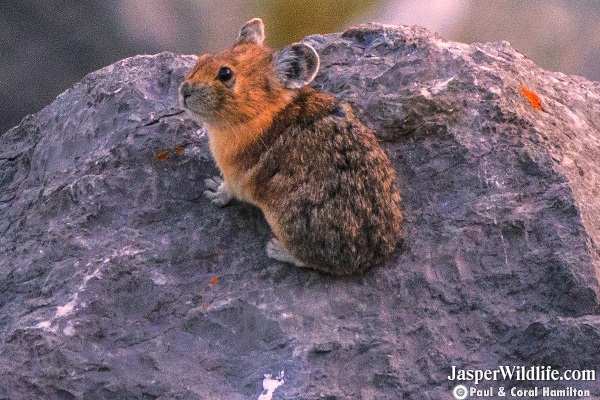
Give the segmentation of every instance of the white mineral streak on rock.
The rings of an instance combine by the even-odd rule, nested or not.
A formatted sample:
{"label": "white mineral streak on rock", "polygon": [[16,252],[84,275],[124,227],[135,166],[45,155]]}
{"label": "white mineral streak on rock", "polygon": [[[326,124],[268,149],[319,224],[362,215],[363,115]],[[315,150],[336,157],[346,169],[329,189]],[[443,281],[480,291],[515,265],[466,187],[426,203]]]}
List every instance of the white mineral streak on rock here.
{"label": "white mineral streak on rock", "polygon": [[284,371],[281,371],[279,375],[272,379],[272,374],[265,374],[263,381],[263,391],[257,400],[271,400],[274,392],[280,386],[284,384]]}

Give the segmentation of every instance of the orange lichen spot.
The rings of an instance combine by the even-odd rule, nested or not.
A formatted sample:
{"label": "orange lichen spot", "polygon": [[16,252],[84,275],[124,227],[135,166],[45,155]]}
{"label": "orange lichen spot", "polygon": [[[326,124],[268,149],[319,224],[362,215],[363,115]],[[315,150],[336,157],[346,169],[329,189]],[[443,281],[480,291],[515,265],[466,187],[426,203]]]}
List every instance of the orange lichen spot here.
{"label": "orange lichen spot", "polygon": [[211,304],[209,303],[205,303],[204,305],[205,309],[206,309],[210,308]]}
{"label": "orange lichen spot", "polygon": [[217,285],[219,283],[219,279],[218,277],[214,277],[210,279],[210,284],[213,285]]}
{"label": "orange lichen spot", "polygon": [[162,162],[167,160],[169,156],[169,152],[167,151],[162,151],[154,157],[155,159],[156,160]]}
{"label": "orange lichen spot", "polygon": [[179,146],[175,148],[175,153],[179,155],[183,154],[184,152],[184,148],[180,146]]}
{"label": "orange lichen spot", "polygon": [[535,92],[531,91],[524,86],[521,86],[520,89],[522,93],[530,103],[532,107],[536,109],[541,111],[542,109],[542,103],[541,99]]}

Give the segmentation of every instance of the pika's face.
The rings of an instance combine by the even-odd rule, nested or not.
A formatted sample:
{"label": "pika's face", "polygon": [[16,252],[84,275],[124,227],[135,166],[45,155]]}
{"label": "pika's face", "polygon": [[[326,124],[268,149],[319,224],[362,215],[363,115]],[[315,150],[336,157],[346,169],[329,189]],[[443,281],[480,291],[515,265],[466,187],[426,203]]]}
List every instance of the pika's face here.
{"label": "pika's face", "polygon": [[236,44],[230,49],[215,55],[207,54],[201,56],[195,66],[186,76],[179,89],[179,98],[181,107],[190,111],[204,122],[211,125],[224,127],[247,123],[257,118],[268,119],[292,100],[294,91],[309,83],[315,76],[319,67],[319,57],[312,47],[299,43],[293,44],[277,52],[263,45],[264,37],[264,25],[260,19],[255,18],[244,25],[240,31]]}
{"label": "pika's face", "polygon": [[254,118],[279,97],[283,96],[285,89],[275,78],[275,72],[273,68],[273,52],[268,48],[252,44],[243,44],[215,55],[206,54],[200,57],[194,68],[188,73],[180,87],[180,100],[181,106],[195,114],[204,122],[211,124],[226,123],[233,124],[244,123]]}

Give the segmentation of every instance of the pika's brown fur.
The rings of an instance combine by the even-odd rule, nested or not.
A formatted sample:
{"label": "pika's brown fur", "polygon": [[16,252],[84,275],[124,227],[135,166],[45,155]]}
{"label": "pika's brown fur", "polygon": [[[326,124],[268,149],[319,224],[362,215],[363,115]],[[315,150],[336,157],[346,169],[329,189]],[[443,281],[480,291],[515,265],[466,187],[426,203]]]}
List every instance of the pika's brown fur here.
{"label": "pika's brown fur", "polygon": [[216,204],[225,205],[233,197],[247,201],[261,208],[277,239],[268,243],[267,252],[272,258],[338,275],[361,273],[371,267],[382,263],[392,254],[400,238],[402,217],[395,173],[387,156],[372,133],[359,122],[350,108],[329,94],[320,93],[305,85],[313,79],[318,69],[318,54],[309,46],[298,43],[276,52],[262,45],[265,31],[261,20],[253,19],[244,26],[234,47],[216,55],[203,55],[180,87],[180,103],[207,125],[211,151],[223,176],[223,182],[208,179],[207,184],[213,191],[205,192]]}

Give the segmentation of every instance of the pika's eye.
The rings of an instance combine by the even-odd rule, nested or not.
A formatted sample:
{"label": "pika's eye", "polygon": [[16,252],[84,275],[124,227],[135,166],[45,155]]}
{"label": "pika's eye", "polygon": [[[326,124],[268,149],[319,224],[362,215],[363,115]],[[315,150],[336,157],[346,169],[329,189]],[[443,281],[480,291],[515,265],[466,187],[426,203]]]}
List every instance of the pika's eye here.
{"label": "pika's eye", "polygon": [[219,71],[217,77],[218,80],[225,83],[225,82],[229,81],[233,77],[233,73],[230,68],[226,67],[222,67]]}

